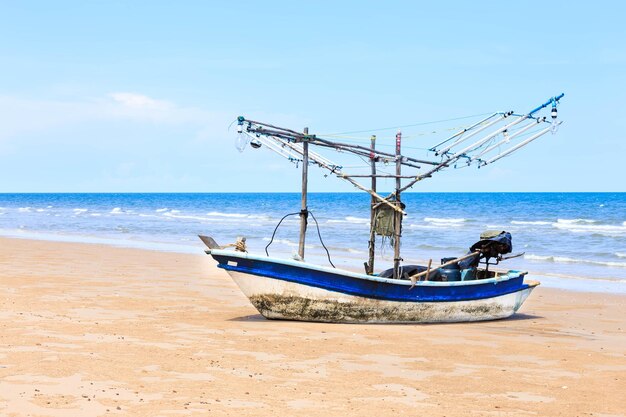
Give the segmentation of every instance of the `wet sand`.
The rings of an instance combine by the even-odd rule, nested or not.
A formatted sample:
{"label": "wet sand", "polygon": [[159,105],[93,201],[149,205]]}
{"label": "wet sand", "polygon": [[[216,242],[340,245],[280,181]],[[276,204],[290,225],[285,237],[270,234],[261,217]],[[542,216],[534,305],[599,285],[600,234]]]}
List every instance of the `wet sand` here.
{"label": "wet sand", "polygon": [[292,415],[322,416],[339,415],[520,416],[624,416],[626,412],[626,295],[586,294],[538,287],[513,319],[478,323],[434,325],[349,325],[263,320],[231,281],[198,246],[198,256],[91,245],[0,238],[0,416],[89,416],[112,415],[137,416],[231,415],[236,416]]}

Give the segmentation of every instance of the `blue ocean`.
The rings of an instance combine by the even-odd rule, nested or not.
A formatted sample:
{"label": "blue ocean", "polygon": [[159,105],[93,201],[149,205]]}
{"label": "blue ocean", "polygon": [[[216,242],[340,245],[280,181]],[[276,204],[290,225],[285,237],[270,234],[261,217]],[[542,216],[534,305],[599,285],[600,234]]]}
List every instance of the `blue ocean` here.
{"label": "blue ocean", "polygon": [[[463,255],[484,230],[505,230],[513,235],[513,254],[524,253],[519,257],[505,261],[498,268],[527,270],[548,285],[573,288],[623,292],[626,287],[626,193],[404,193],[408,216],[404,219],[402,255],[406,263],[438,262],[440,258]],[[263,253],[278,223],[285,214],[299,212],[301,196],[297,193],[167,194],[112,194],[0,194],[0,235],[42,240],[87,242],[148,249],[202,254],[204,246],[197,238],[198,234],[210,235],[220,244],[233,243],[238,236],[246,236],[249,252]],[[329,264],[319,236],[329,250],[332,261],[338,267],[361,270],[367,258],[367,242],[369,234],[369,196],[364,193],[311,193],[309,197],[309,208],[317,221],[309,219],[305,259],[322,264]],[[270,255],[291,257],[297,250],[299,218],[293,215],[284,220],[268,250]],[[394,249],[378,239],[376,269],[381,270],[391,267]]]}

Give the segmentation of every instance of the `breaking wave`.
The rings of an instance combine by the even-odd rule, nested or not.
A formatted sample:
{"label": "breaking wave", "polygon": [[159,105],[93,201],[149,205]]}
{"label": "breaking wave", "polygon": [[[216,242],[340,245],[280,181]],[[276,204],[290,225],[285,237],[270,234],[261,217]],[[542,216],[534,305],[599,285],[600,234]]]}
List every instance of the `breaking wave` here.
{"label": "breaking wave", "polygon": [[233,213],[225,213],[214,211],[207,213],[208,216],[221,217],[240,218],[245,218],[249,216],[247,214]]}
{"label": "breaking wave", "polygon": [[574,220],[569,220],[559,219],[557,222],[552,224],[553,227],[563,230],[576,233],[593,233],[612,236],[619,236],[626,235],[626,221],[619,225],[598,224],[598,222],[593,220],[578,219]]}
{"label": "breaking wave", "polygon": [[588,224],[597,223],[599,222],[595,220],[585,219],[578,218],[580,219],[559,219],[558,218],[557,223],[562,224]]}
{"label": "breaking wave", "polygon": [[567,257],[555,256],[545,256],[529,254],[528,255],[524,255],[524,259],[529,260],[541,261],[546,262],[576,264],[581,264],[603,266],[615,267],[620,268],[626,268],[626,262],[599,261],[594,260],[580,259],[576,259]]}
{"label": "breaking wave", "polygon": [[369,224],[370,220],[371,219],[351,216],[348,216],[343,219],[331,219],[326,222],[329,223],[342,223],[361,224]]}
{"label": "breaking wave", "polygon": [[259,215],[239,213],[226,213],[215,211],[210,212],[206,215],[212,217],[229,218],[241,219],[245,218],[250,219],[258,219],[267,220],[271,217],[267,215]]}
{"label": "breaking wave", "polygon": [[426,225],[411,224],[410,227],[415,228],[437,228],[458,227],[462,227],[464,223],[468,221],[467,219],[463,218],[439,218],[427,217],[423,219]]}
{"label": "breaking wave", "polygon": [[172,210],[171,212],[164,213],[163,216],[165,217],[178,219],[189,220],[210,221],[211,219],[204,217],[200,216],[188,215],[179,215],[180,211],[176,210]]}
{"label": "breaking wave", "polygon": [[554,222],[546,221],[518,221],[512,220],[514,221],[509,222],[514,225],[550,225]]}
{"label": "breaking wave", "polygon": [[467,222],[468,220],[464,218],[435,218],[427,217],[423,219],[423,220],[427,222],[436,223],[450,223],[455,224]]}

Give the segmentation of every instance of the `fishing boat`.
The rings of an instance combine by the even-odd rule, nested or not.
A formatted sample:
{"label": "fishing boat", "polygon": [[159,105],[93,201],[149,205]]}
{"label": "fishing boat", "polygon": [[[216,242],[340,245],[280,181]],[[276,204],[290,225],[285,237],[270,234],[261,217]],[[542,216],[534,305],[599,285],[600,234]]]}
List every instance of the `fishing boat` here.
{"label": "fishing boat", "polygon": [[[512,235],[501,230],[483,232],[465,255],[441,259],[441,264],[433,265],[432,259],[425,265],[404,265],[401,255],[402,222],[406,207],[402,201],[402,193],[421,181],[447,168],[489,165],[513,153],[549,132],[555,133],[562,121],[557,120],[557,106],[564,93],[548,100],[527,113],[495,112],[469,126],[462,128],[429,149],[430,160],[402,154],[402,132],[395,135],[395,153],[385,152],[376,148],[376,137],[372,135],[369,147],[309,133],[307,127],[301,132],[239,117],[237,125],[237,146],[242,151],[249,143],[252,148],[266,148],[302,167],[302,190],[300,211],[285,215],[278,223],[264,254],[248,254],[245,237],[239,237],[234,244],[221,246],[210,236],[199,236],[207,247],[206,252],[227,272],[256,309],[266,318],[309,321],[356,323],[421,323],[482,321],[507,318],[516,313],[538,283],[527,279],[527,271],[493,269],[501,262],[524,254],[512,255]],[[316,166],[370,194],[370,227],[368,259],[362,273],[335,267],[322,240],[317,220],[307,205],[309,166]],[[300,220],[298,252],[293,259],[281,259],[269,256],[268,247],[272,244],[276,230],[287,216],[298,216]],[[316,265],[305,261],[305,243],[309,217],[314,221],[330,266]],[[322,150],[351,155],[370,161],[368,174],[349,173],[343,165],[334,162],[317,151]],[[393,264],[391,268],[375,273],[376,237],[387,241],[393,249]],[[378,178],[393,179],[396,189],[386,197],[377,192]],[[380,164],[395,166],[395,173],[381,172]],[[357,181],[363,178],[371,180],[369,188]],[[402,172],[403,167],[411,172]]]}

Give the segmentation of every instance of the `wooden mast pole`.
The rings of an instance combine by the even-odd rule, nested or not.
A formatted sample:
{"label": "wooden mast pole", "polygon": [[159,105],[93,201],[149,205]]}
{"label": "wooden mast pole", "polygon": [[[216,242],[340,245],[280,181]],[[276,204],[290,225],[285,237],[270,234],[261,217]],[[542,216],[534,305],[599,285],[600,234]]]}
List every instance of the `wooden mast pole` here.
{"label": "wooden mast pole", "polygon": [[[372,195],[371,199],[370,216],[370,225],[369,250],[369,257],[368,262],[366,265],[366,273],[370,275],[374,273],[375,244],[375,212],[374,207],[377,202],[376,198]],[[377,184],[376,169],[375,143],[376,139],[376,135],[371,135],[371,150],[370,154],[371,170],[371,190],[376,193]]]}
{"label": "wooden mast pole", "polygon": [[[401,279],[400,268],[400,264],[401,260],[400,255],[400,247],[402,220],[402,213],[395,210],[394,235],[394,260],[393,275],[394,279]],[[396,186],[395,195],[396,205],[401,209],[401,200],[400,196],[402,184],[401,183],[401,168],[402,164],[401,147],[401,132],[399,131],[396,135]]]}
{"label": "wooden mast pole", "polygon": [[308,127],[304,127],[304,133],[305,137],[302,144],[303,153],[302,168],[302,191],[301,200],[300,223],[299,248],[298,253],[301,260],[304,260],[304,254],[306,233],[308,216],[307,200],[308,184],[308,174],[309,156],[308,151],[309,145],[307,135],[308,137]]}

